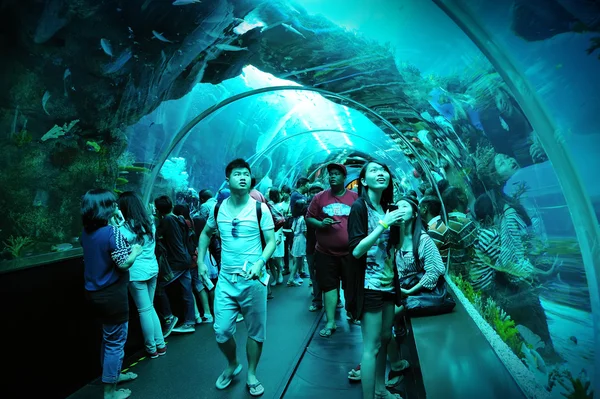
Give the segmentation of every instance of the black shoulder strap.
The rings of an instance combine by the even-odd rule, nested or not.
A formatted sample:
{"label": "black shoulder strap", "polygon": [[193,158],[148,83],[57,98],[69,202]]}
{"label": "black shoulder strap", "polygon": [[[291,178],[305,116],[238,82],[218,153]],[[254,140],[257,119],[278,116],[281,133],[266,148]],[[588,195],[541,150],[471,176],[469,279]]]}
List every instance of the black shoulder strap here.
{"label": "black shoulder strap", "polygon": [[217,219],[219,211],[221,204],[222,203],[217,203],[214,208],[214,217],[216,229],[218,230],[218,224]]}
{"label": "black shoulder strap", "polygon": [[258,224],[263,251],[266,246],[266,242],[264,236],[261,225],[262,215],[262,204],[260,201],[256,201],[256,211]]}

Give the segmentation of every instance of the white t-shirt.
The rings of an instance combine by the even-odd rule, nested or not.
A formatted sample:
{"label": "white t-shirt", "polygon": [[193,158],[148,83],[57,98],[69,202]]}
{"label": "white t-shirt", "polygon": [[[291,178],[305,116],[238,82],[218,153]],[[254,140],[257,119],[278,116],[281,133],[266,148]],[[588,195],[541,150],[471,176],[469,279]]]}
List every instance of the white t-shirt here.
{"label": "white t-shirt", "polygon": [[[230,199],[228,198],[221,204],[218,214],[218,227],[221,239],[222,250],[221,255],[221,268],[226,272],[233,273],[239,268],[243,267],[244,262],[248,261],[248,265],[251,265],[259,260],[263,251],[257,217],[256,208],[256,200],[250,198],[248,202],[238,215],[230,215],[229,203]],[[261,206],[262,211],[261,228],[264,235],[269,230],[274,230],[274,225],[273,220],[267,205],[263,203]],[[217,228],[214,218],[214,213],[212,211],[206,224],[211,228]],[[232,233],[234,227],[232,223],[234,219],[238,219],[235,227],[236,233],[236,238]]]}

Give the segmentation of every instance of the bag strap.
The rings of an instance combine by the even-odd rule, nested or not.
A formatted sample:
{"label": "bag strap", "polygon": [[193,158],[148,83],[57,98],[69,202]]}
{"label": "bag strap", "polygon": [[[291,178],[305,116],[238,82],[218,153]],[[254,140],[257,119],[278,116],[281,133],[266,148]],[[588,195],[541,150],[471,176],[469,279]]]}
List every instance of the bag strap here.
{"label": "bag strap", "polygon": [[[261,225],[262,213],[262,203],[258,201],[256,201],[256,212],[259,230],[260,233],[261,243],[263,249],[263,251],[266,246],[266,240],[265,240]],[[218,229],[218,215],[220,207],[221,204],[217,203],[215,206],[214,211],[214,216],[216,228]]]}

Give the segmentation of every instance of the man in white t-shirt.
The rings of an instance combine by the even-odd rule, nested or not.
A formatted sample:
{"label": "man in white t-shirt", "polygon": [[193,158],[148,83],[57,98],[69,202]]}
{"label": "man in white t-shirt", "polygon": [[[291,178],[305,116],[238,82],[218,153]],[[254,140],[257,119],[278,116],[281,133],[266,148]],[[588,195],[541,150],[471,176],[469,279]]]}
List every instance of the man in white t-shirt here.
{"label": "man in white t-shirt", "polygon": [[[251,396],[261,396],[265,389],[256,377],[256,368],[259,362],[266,331],[267,275],[265,265],[273,253],[276,246],[273,220],[267,205],[258,203],[249,196],[251,185],[251,172],[249,164],[241,159],[235,159],[226,168],[226,176],[231,194],[221,205],[212,212],[200,237],[198,259],[204,260],[210,238],[218,228],[222,243],[221,268],[215,292],[214,309],[214,328],[218,345],[228,361],[228,366],[218,378],[216,384],[217,389],[224,389],[228,387],[235,376],[241,372],[242,367],[237,358],[235,337],[237,316],[240,312],[244,317],[248,332],[247,351],[248,363],[247,386]],[[208,271],[206,265],[199,261],[199,275],[207,277]],[[259,209],[262,216],[259,224],[258,217]]]}

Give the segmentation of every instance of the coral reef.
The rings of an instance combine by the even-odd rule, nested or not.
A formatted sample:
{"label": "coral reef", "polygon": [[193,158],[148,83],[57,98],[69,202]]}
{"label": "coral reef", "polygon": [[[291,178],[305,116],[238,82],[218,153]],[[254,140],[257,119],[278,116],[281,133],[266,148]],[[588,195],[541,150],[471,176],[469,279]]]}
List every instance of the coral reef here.
{"label": "coral reef", "polygon": [[5,249],[15,258],[19,258],[22,254],[22,250],[29,245],[33,244],[33,240],[29,237],[19,236],[15,237],[11,235],[8,240],[3,242]]}

